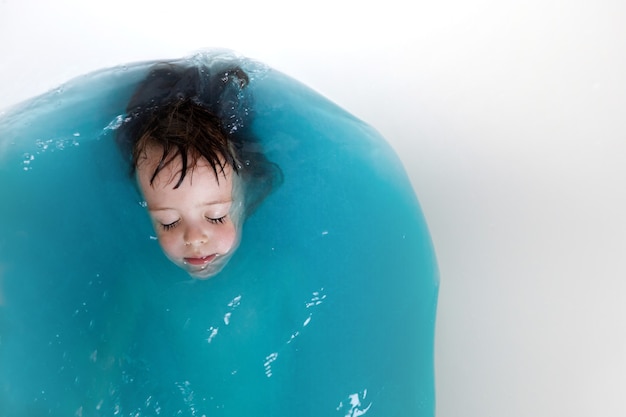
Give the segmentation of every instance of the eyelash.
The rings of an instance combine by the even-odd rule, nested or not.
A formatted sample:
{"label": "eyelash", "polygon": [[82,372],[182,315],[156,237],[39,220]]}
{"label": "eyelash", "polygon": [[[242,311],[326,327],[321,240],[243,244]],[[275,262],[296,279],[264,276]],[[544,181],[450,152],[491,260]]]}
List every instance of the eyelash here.
{"label": "eyelash", "polygon": [[178,220],[174,222],[169,224],[163,224],[161,225],[164,230],[167,231],[168,231],[174,228],[179,224],[179,220]]}
{"label": "eyelash", "polygon": [[227,215],[221,217],[216,219],[205,217],[211,224],[223,224],[227,221],[226,220]]}
{"label": "eyelash", "polygon": [[[216,219],[206,217],[204,218],[212,224],[225,224],[227,215],[226,215]],[[166,231],[172,230],[173,229],[179,224],[180,220],[167,224],[161,224],[162,228]]]}

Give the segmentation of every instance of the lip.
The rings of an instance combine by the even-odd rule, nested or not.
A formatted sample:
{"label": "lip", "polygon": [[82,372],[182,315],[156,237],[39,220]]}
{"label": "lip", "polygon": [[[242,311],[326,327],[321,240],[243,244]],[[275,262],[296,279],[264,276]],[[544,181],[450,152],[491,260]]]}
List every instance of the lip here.
{"label": "lip", "polygon": [[184,262],[190,265],[195,266],[201,266],[206,265],[212,262],[217,256],[217,254],[212,254],[204,257],[198,257],[184,258]]}

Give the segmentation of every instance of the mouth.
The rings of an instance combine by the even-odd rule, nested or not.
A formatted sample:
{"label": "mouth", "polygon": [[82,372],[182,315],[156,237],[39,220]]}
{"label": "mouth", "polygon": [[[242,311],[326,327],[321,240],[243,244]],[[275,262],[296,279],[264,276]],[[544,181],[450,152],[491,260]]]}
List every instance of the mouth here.
{"label": "mouth", "polygon": [[205,266],[212,262],[217,256],[217,254],[213,254],[202,257],[194,257],[184,258],[184,262],[189,265],[196,266]]}

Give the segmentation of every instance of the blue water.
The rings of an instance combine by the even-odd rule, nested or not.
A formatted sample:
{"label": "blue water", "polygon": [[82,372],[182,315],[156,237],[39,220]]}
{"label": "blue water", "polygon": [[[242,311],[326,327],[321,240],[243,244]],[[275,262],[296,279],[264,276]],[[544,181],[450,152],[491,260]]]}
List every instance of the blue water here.
{"label": "blue water", "polygon": [[433,338],[438,278],[432,245],[420,207],[399,159],[376,131],[297,81],[253,61],[208,52],[190,60],[235,59],[251,74],[250,92],[254,99],[254,130],[261,139],[269,159],[282,167],[284,182],[245,224],[240,248],[222,273],[206,281],[194,280],[167,260],[159,248],[139,196],[114,145],[115,127],[135,86],[152,63],[138,63],[100,71],[73,80],[55,90],[8,110],[0,120],[0,415],[5,416],[360,416],[434,416]]}

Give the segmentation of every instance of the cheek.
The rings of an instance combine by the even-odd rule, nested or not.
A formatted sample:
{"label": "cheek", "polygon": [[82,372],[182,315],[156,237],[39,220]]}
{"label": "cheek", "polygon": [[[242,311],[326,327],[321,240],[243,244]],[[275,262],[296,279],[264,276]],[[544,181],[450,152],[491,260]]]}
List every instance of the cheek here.
{"label": "cheek", "polygon": [[165,234],[160,234],[158,237],[158,241],[163,251],[170,256],[173,256],[179,253],[182,245],[178,243],[179,240],[174,233],[169,233]]}
{"label": "cheek", "polygon": [[230,251],[236,244],[238,239],[238,235],[237,228],[231,223],[228,227],[224,227],[220,232],[218,239],[219,239],[219,244],[221,251],[226,252]]}

